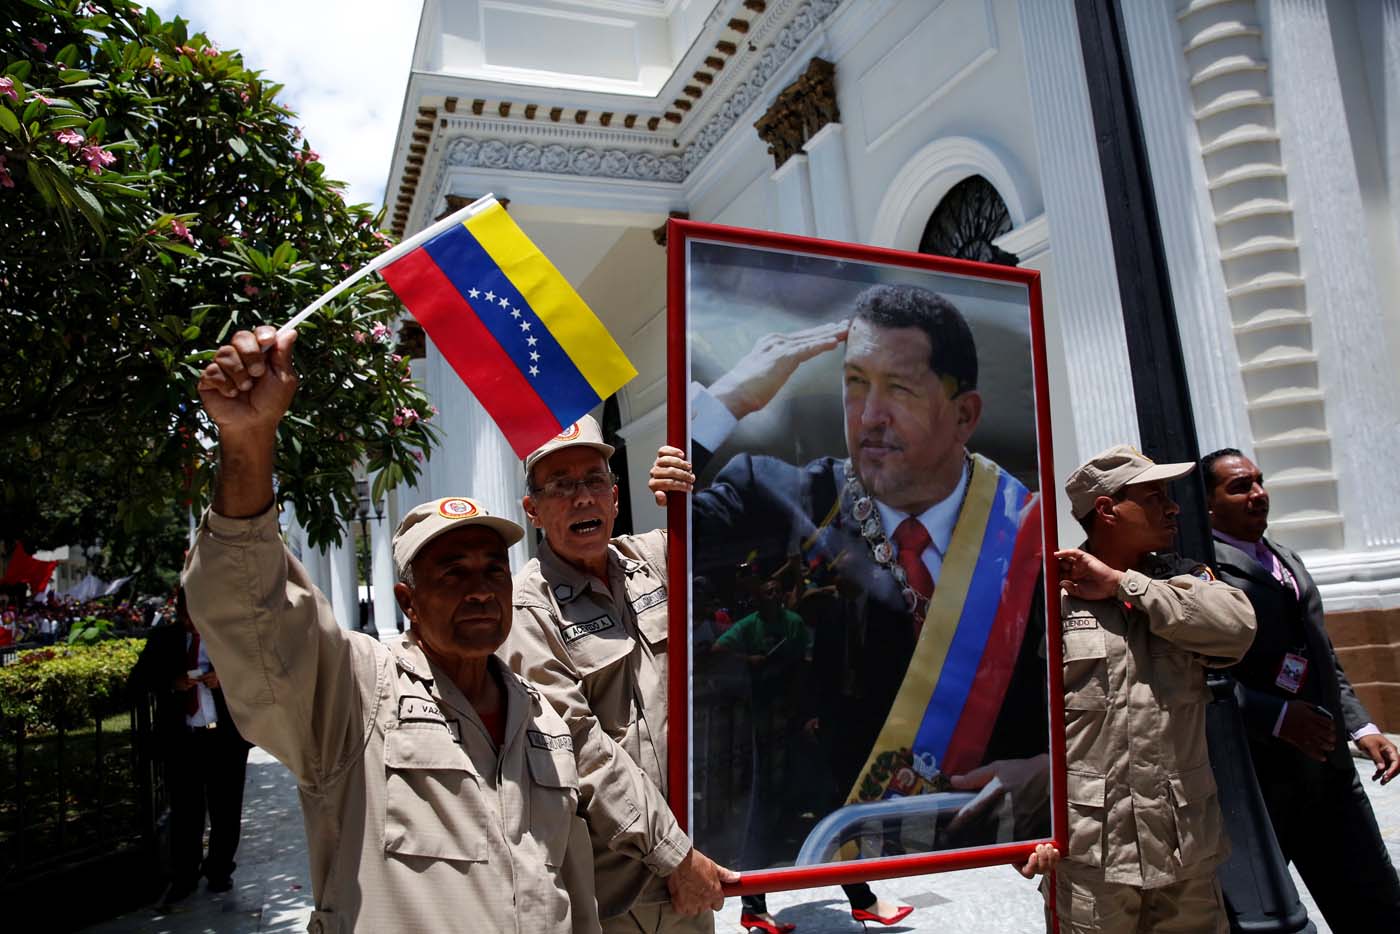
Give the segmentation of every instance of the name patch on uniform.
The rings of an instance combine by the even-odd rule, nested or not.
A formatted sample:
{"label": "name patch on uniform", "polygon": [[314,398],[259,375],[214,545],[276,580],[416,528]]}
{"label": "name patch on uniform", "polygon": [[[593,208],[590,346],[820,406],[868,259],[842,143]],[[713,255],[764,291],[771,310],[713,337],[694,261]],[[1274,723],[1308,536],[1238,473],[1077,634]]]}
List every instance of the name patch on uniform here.
{"label": "name patch on uniform", "polygon": [[561,628],[561,637],[566,643],[570,643],[590,634],[595,634],[615,626],[615,623],[607,614],[590,620],[572,624]]}
{"label": "name patch on uniform", "polygon": [[666,589],[664,585],[638,597],[631,602],[631,607],[635,615],[644,611],[665,602],[667,598]]}
{"label": "name patch on uniform", "polygon": [[553,751],[563,750],[574,751],[573,739],[569,734],[553,735],[533,730],[527,730],[527,739],[532,747]]}
{"label": "name patch on uniform", "polygon": [[1099,628],[1099,623],[1093,616],[1084,616],[1082,617],[1070,617],[1062,619],[1062,630],[1067,632],[1070,631],[1095,629]]}
{"label": "name patch on uniform", "polygon": [[446,719],[436,702],[425,698],[414,696],[400,696],[399,701],[399,721],[446,723]]}

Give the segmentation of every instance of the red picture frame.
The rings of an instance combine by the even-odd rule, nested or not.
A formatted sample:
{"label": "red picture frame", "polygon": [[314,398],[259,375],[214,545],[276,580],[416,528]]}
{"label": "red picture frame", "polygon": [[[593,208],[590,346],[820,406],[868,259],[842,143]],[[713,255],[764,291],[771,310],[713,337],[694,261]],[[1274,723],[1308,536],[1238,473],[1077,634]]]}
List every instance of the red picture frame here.
{"label": "red picture frame", "polygon": [[[1038,271],[775,233],[672,219],[668,224],[668,381],[667,444],[690,451],[690,349],[688,345],[687,260],[692,243],[730,245],[1018,285],[1026,288],[1034,409],[1035,450],[1041,514],[1042,595],[1048,619],[1058,610],[1058,591],[1052,558],[1057,546],[1052,448],[1042,303]],[[727,894],[736,895],[867,881],[1000,864],[1023,863],[1038,843],[1051,842],[1067,853],[1067,817],[1061,645],[1058,627],[1047,625],[1045,638],[1051,835],[1014,842],[908,855],[861,858],[788,868],[742,871],[739,882],[725,887]],[[668,643],[669,668],[668,771],[670,804],[681,826],[690,831],[691,803],[691,557],[688,501],[673,496],[668,504],[670,624]]]}

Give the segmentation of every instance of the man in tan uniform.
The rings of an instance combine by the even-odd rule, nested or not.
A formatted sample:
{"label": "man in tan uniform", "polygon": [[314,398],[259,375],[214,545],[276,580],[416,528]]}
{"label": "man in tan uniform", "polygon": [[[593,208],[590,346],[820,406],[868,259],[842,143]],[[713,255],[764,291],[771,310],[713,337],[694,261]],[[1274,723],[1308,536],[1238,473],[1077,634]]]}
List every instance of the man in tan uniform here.
{"label": "man in tan uniform", "polygon": [[665,530],[613,538],[612,531],[618,508],[618,491],[607,461],[613,452],[593,419],[586,417],[526,457],[526,515],[546,535],[538,556],[520,573],[514,594],[515,625],[502,651],[511,667],[540,688],[568,724],[578,755],[580,789],[593,843],[598,905],[605,933],[713,932],[713,910],[723,906],[720,884],[739,878],[695,850],[667,807],[667,563]]}
{"label": "man in tan uniform", "polygon": [[204,517],[183,578],[190,608],[221,678],[229,707],[243,734],[287,764],[299,781],[316,907],[308,929],[315,934],[400,931],[568,934],[598,931],[586,827],[576,813],[580,793],[572,739],[562,720],[532,686],[515,676],[493,654],[511,628],[509,547],[524,531],[467,497],[448,498],[419,505],[404,518],[393,539],[397,597],[412,629],[391,647],[337,625],[327,603],[280,540],[273,486],[276,429],[296,390],[291,348],[295,336],[264,327],[238,333],[219,351],[199,383],[203,405],[219,431],[220,476],[212,509]]}
{"label": "man in tan uniform", "polygon": [[1179,507],[1168,497],[1167,482],[1191,472],[1194,463],[1157,465],[1130,446],[1120,445],[1098,455],[1069,475],[1066,486],[1073,513],[1089,534],[1085,548],[1057,551],[1061,588],[1069,846],[1057,874],[1056,908],[1062,932],[1228,932],[1229,927],[1214,870],[1227,853],[1205,736],[1205,708],[1211,697],[1204,681],[1205,668],[1231,665],[1249,649],[1256,628],[1252,608],[1241,592],[1217,580],[1206,565],[1162,551],[1173,544]]}

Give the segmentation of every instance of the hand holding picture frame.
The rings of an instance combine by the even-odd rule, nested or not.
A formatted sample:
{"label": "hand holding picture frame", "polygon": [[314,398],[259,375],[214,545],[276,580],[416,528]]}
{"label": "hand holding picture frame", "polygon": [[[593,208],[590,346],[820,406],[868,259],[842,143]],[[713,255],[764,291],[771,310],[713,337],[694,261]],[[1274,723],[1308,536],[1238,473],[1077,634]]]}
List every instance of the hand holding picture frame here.
{"label": "hand holding picture frame", "polygon": [[699,849],[743,874],[733,893],[759,892],[1022,861],[1039,842],[1066,843],[1059,633],[1044,620],[1058,605],[1046,559],[1054,550],[1053,480],[1038,272],[690,222],[672,221],[669,232],[669,443],[688,452],[697,474],[695,493],[669,504],[671,586],[669,779],[672,807]]}

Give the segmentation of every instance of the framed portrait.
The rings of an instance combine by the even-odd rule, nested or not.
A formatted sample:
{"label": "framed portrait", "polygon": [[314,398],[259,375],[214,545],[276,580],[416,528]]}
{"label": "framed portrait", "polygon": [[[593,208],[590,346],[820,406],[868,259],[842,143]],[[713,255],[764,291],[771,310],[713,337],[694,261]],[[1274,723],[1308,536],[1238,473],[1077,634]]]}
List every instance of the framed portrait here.
{"label": "framed portrait", "polygon": [[701,852],[742,873],[733,895],[1024,861],[1038,842],[1054,841],[1066,852],[1063,715],[1058,627],[1046,627],[1047,606],[1054,610],[1054,483],[1039,280],[1037,271],[673,219],[668,240],[668,443],[687,451],[697,476],[693,496],[671,498],[668,771],[671,806]]}

